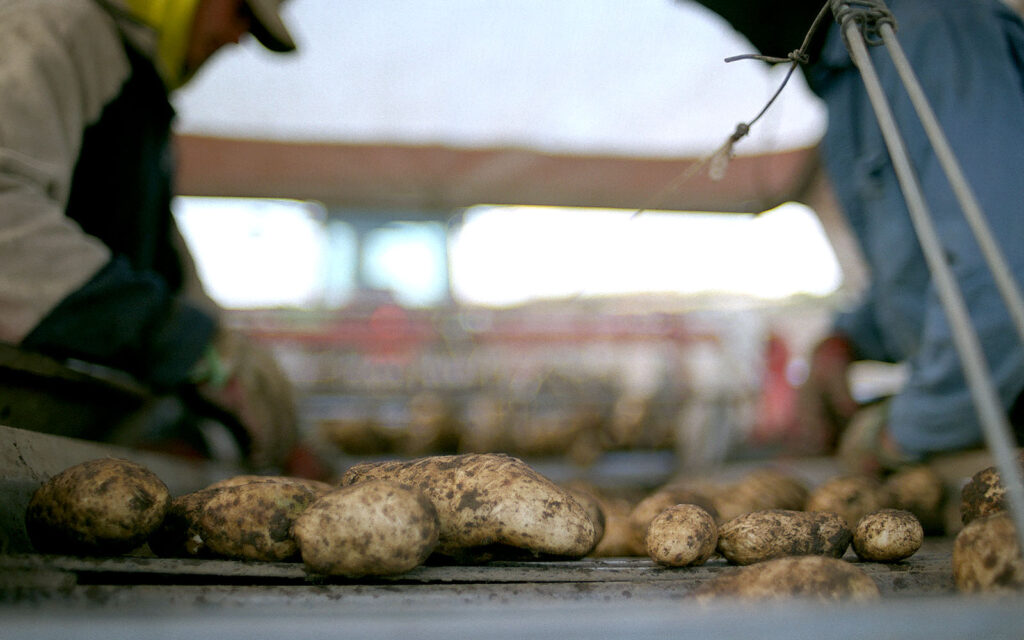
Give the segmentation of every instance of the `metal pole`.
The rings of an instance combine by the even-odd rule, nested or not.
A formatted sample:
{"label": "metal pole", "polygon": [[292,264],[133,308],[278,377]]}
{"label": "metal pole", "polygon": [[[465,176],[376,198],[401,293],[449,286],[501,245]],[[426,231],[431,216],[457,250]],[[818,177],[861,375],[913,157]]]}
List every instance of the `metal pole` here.
{"label": "metal pole", "polygon": [[856,22],[848,18],[841,25],[853,60],[859,69],[887,146],[927,263],[953,333],[953,340],[962,361],[966,380],[973,397],[988,448],[995,458],[1006,492],[1020,547],[1024,553],[1024,483],[1013,453],[1014,445],[1009,423],[989,374],[979,340],[971,322],[963,297],[945,257],[944,252],[894,117],[867,50],[863,36]]}

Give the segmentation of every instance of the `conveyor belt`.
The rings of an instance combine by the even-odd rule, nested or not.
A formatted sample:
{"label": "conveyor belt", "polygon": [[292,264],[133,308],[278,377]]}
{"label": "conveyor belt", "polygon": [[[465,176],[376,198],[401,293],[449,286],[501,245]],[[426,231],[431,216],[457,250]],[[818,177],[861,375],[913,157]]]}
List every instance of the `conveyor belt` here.
{"label": "conveyor belt", "polygon": [[[425,565],[396,576],[350,579],[308,573],[301,563],[269,563],[203,559],[181,559],[138,557],[98,558],[16,554],[0,557],[1,586],[32,588],[32,584],[62,585],[65,591],[81,586],[106,585],[235,585],[331,586],[340,593],[347,587],[390,586],[402,585],[428,590],[436,585],[467,584],[492,585],[526,584],[571,585],[571,590],[578,590],[578,584],[616,584],[627,587],[638,584],[657,584],[658,588],[681,597],[697,586],[732,567],[718,557],[699,567],[673,568],[663,567],[646,558],[589,558],[565,561],[498,561],[476,566]],[[952,541],[948,539],[929,539],[920,551],[904,562],[889,564],[861,562],[856,564],[874,579],[883,593],[905,596],[949,594],[954,592],[951,564]],[[856,563],[856,557],[849,551],[846,559]],[[17,576],[24,576],[21,586]]]}
{"label": "conveyor belt", "polygon": [[432,638],[717,638],[721,637],[770,638],[840,637],[847,638],[1021,638],[1024,631],[1024,601],[1020,597],[992,598],[967,597],[953,591],[949,539],[929,540],[919,553],[904,562],[891,565],[858,563],[879,585],[883,599],[873,605],[813,604],[794,601],[757,605],[728,602],[703,607],[686,597],[695,587],[731,567],[719,559],[697,568],[668,569],[641,558],[588,559],[562,562],[496,562],[481,566],[425,566],[395,577],[352,580],[311,575],[300,564],[146,558],[84,558],[27,554],[0,556],[0,637],[150,638],[215,637],[221,640],[261,637]]}

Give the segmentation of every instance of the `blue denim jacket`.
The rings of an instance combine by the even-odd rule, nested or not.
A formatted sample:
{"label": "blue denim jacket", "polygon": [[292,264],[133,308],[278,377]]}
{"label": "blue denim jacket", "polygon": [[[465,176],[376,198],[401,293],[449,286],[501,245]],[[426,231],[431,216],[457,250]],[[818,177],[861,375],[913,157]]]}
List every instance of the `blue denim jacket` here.
{"label": "blue denim jacket", "polygon": [[[892,401],[889,419],[891,434],[908,453],[918,455],[973,446],[981,442],[980,426],[953,341],[859,73],[850,60],[837,25],[833,23],[819,61],[807,71],[810,85],[828,106],[829,124],[822,145],[824,159],[840,201],[859,240],[872,272],[870,291],[858,306],[839,316],[836,329],[850,337],[864,358],[909,364],[908,384]],[[889,0],[897,25],[897,35],[977,196],[1013,272],[1024,281],[1024,25],[1016,14],[997,0]],[[872,47],[870,53],[887,94],[949,260],[967,304],[1001,399],[1008,409],[1024,388],[1024,353],[1000,295],[884,47]]]}

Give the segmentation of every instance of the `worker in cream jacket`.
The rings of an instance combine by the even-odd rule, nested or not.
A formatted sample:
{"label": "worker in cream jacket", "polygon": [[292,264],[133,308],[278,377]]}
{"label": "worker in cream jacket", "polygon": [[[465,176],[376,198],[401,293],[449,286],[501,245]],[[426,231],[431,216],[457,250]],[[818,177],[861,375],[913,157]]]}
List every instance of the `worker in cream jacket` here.
{"label": "worker in cream jacket", "polygon": [[217,50],[251,33],[269,50],[286,52],[296,48],[278,13],[280,0],[0,0],[0,342],[60,359],[75,359],[126,372],[159,393],[194,392],[235,416],[244,427],[242,449],[255,466],[280,465],[296,438],[295,410],[289,384],[269,354],[219,324],[216,309],[193,282],[194,271],[171,214],[174,163],[170,144],[174,112],[168,95],[188,81]]}

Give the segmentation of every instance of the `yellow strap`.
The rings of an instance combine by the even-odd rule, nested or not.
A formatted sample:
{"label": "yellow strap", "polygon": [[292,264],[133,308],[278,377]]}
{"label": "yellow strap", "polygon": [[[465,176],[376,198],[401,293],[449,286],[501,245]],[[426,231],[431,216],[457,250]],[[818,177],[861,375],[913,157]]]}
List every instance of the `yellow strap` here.
{"label": "yellow strap", "polygon": [[186,83],[190,77],[185,68],[185,56],[191,34],[192,25],[199,0],[126,0],[127,9],[136,17],[154,29],[158,35],[156,66],[169,90],[174,90]]}

